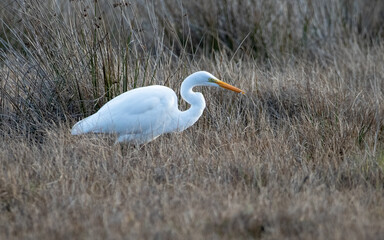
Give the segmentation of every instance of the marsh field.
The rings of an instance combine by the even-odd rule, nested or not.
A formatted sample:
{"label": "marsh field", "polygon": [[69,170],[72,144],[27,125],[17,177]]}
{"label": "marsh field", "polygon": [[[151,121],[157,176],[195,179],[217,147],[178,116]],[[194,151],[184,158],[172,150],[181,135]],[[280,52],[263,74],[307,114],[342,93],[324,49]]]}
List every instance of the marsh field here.
{"label": "marsh field", "polygon": [[[1,0],[0,8],[0,239],[360,239],[384,239],[384,1],[378,0],[232,0],[158,0],[113,1],[101,0]],[[209,71],[219,78],[246,91],[245,96],[221,89],[202,87],[194,89],[203,93],[208,105],[198,123],[181,133],[166,134],[141,147],[114,144],[114,136],[70,136],[70,130],[75,122],[94,113],[105,103],[122,92],[138,87],[156,84],[169,86],[177,92],[181,110],[190,107],[180,98],[179,91],[182,79],[199,69]]]}

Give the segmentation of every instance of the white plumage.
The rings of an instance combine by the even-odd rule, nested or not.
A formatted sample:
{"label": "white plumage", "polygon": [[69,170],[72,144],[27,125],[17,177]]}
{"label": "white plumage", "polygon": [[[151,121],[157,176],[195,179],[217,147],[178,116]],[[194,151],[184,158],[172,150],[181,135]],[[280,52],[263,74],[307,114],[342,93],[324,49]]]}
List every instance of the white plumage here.
{"label": "white plumage", "polygon": [[142,144],[150,141],[162,134],[177,131],[182,131],[191,126],[197,121],[202,114],[205,107],[205,100],[202,94],[198,92],[193,92],[192,88],[196,86],[219,86],[234,91],[243,93],[243,91],[219,80],[211,74],[204,71],[200,71],[189,76],[183,81],[180,92],[183,99],[188,102],[191,106],[187,111],[179,111],[177,103],[177,97],[174,91],[168,87],[156,85],[137,88],[126,92],[114,98],[108,102],[94,114],[76,123],[72,129],[71,134],[76,135],[88,133],[114,133],[118,134],[117,142],[133,142],[137,144]]}

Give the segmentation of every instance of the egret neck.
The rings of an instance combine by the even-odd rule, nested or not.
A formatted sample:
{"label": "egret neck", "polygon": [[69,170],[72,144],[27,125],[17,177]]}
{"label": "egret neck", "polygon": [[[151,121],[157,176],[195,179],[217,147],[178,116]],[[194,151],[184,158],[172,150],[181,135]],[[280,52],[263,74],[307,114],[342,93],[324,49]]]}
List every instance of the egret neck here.
{"label": "egret neck", "polygon": [[198,120],[202,114],[206,106],[206,102],[202,93],[192,91],[193,87],[197,86],[194,78],[188,78],[182,83],[180,92],[182,97],[185,101],[191,105],[189,109],[181,112],[178,121],[178,131],[183,131],[194,124]]}

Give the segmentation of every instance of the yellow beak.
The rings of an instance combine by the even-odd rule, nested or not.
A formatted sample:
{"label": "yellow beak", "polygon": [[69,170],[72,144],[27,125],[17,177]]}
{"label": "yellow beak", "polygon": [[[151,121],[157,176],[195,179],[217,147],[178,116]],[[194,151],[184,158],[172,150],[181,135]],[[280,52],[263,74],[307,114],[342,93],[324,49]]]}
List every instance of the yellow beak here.
{"label": "yellow beak", "polygon": [[229,90],[236,91],[234,92],[245,94],[245,92],[244,91],[229,84],[224,82],[217,79],[210,79],[210,81],[215,83],[219,85],[221,87]]}

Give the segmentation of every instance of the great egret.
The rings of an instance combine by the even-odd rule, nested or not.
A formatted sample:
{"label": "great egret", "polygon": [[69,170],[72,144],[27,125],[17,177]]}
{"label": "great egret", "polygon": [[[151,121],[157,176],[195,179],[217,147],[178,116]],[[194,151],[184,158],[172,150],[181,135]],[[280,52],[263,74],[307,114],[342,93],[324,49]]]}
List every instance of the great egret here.
{"label": "great egret", "polygon": [[138,88],[125,92],[109,101],[94,114],[76,123],[71,130],[71,135],[76,135],[88,133],[116,133],[118,136],[117,142],[133,142],[137,144],[142,144],[153,140],[162,134],[172,132],[181,132],[194,124],[202,114],[206,104],[202,93],[191,91],[194,86],[218,86],[240,93],[244,93],[242,90],[224,82],[219,80],[210,73],[203,71],[199,71],[188,76],[182,83],[180,92],[183,99],[192,106],[186,111],[179,111],[177,103],[177,97],[174,91],[168,87],[156,85]]}

